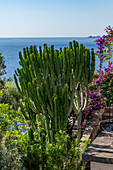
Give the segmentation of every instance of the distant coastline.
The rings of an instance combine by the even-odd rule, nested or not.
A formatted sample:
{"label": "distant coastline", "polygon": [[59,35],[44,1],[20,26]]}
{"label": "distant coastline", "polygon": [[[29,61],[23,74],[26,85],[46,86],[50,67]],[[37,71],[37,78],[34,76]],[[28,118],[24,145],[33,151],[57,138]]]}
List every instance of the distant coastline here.
{"label": "distant coastline", "polygon": [[87,38],[100,38],[100,36],[93,36],[91,35]]}

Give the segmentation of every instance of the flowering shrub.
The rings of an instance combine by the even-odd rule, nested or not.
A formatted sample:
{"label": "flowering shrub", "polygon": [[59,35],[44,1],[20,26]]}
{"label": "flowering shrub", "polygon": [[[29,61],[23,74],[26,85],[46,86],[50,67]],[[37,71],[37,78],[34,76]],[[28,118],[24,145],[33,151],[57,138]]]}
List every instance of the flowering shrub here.
{"label": "flowering shrub", "polygon": [[86,126],[87,122],[91,121],[94,114],[98,116],[99,111],[105,107],[108,107],[112,102],[113,104],[113,66],[112,62],[110,62],[105,70],[101,70],[95,74],[94,81],[90,84],[89,89],[89,95],[88,104],[84,112],[83,113],[83,119],[82,126]]}
{"label": "flowering shrub", "polygon": [[98,56],[100,61],[100,65],[99,65],[100,67],[100,71],[102,68],[102,64],[104,61],[108,61],[109,59],[109,63],[111,58],[112,60],[113,56],[112,54],[113,50],[112,52],[113,47],[112,49],[113,43],[113,27],[108,26],[105,30],[106,30],[107,35],[104,35],[100,38],[96,40],[96,44],[98,45],[98,49],[100,50],[96,51],[96,53]]}
{"label": "flowering shrub", "polygon": [[110,103],[113,103],[113,65],[111,61],[108,65],[108,66],[104,71],[102,70],[100,71],[96,79],[95,78],[95,82],[100,89],[100,91],[103,96],[104,100],[106,100],[107,107]]}
{"label": "flowering shrub", "polygon": [[0,54],[0,90],[4,87],[5,83],[6,78],[5,80],[5,78],[1,78],[2,75],[6,74],[5,67],[6,69],[6,65],[4,63],[4,56],[3,58],[1,51]]}
{"label": "flowering shrub", "polygon": [[[87,122],[92,120],[92,117],[94,114],[98,116],[99,111],[110,104],[113,103],[113,65],[111,61],[109,60],[113,59],[113,52],[112,48],[113,44],[113,27],[108,26],[105,30],[106,30],[107,35],[104,35],[100,38],[96,40],[96,44],[98,45],[98,49],[100,49],[95,53],[98,55],[100,62],[100,70],[96,70],[98,71],[95,73],[94,81],[90,84],[89,89],[89,96],[88,103],[87,107],[83,113],[83,119],[82,126],[86,126]],[[109,61],[108,67],[104,70],[102,70],[102,63],[105,61]]]}
{"label": "flowering shrub", "polygon": [[[82,126],[86,126],[87,123],[92,121],[92,119],[94,116],[98,116],[99,111],[105,107],[106,105],[105,99],[104,101],[103,98],[103,94],[101,92],[101,87],[97,85],[98,84],[94,81],[90,84],[89,89],[89,95],[88,104],[86,108],[83,112],[83,119]],[[95,76],[97,76],[96,74]]]}

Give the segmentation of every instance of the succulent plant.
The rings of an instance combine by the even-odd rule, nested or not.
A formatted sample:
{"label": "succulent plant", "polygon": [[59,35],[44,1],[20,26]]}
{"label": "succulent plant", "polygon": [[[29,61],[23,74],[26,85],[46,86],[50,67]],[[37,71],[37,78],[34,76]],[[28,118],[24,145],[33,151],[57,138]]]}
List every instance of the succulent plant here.
{"label": "succulent plant", "polygon": [[[21,102],[20,105],[23,113],[26,119],[30,120],[32,125],[35,131],[36,125],[36,116],[38,113],[38,118],[45,130],[49,141],[50,142],[54,141],[54,136],[57,131],[58,133],[60,129],[66,131],[68,117],[71,113],[73,106],[78,118],[78,137],[80,140],[81,132],[81,128],[82,112],[85,108],[87,104],[88,98],[88,85],[92,80],[94,72],[95,66],[95,59],[94,50],[92,49],[90,54],[90,50],[85,48],[82,44],[79,46],[78,42],[73,41],[73,45],[70,41],[69,47],[64,47],[64,49],[54,50],[53,44],[49,49],[45,43],[44,45],[43,51],[40,45],[39,48],[39,52],[35,46],[30,46],[29,50],[28,47],[23,49],[23,55],[19,51],[20,64],[22,67],[15,72],[14,78],[18,89],[20,93],[24,95],[25,99],[25,107]],[[86,93],[85,102],[83,99],[83,88],[86,88]],[[80,96],[78,95],[80,91]],[[30,106],[33,105],[33,107]]]}

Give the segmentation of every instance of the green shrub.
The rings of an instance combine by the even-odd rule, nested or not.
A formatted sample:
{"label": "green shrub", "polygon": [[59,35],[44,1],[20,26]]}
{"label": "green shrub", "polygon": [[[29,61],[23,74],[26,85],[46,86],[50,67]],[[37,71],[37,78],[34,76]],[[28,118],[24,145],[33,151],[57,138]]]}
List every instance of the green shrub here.
{"label": "green shrub", "polygon": [[19,148],[16,142],[18,139],[18,142],[23,140],[23,136],[25,136],[24,139],[26,139],[26,133],[22,133],[26,130],[27,130],[27,122],[24,121],[24,118],[21,112],[19,111],[12,110],[12,106],[9,106],[9,104],[0,104],[0,169],[12,169],[10,170],[17,169],[21,169],[22,165],[23,167],[22,159],[22,155],[20,151],[20,148],[23,148],[24,144]]}
{"label": "green shrub", "polygon": [[41,136],[40,137],[36,137],[39,135],[39,131],[37,131],[37,135],[35,132],[34,139],[35,140],[28,140],[28,144],[25,148],[25,151],[27,147],[27,152],[24,152],[24,158],[23,156],[24,162],[23,166],[27,167],[25,168],[31,170],[35,170],[37,169],[41,170],[43,169],[48,170],[68,170],[77,168],[80,163],[82,159],[82,154],[86,148],[88,143],[88,141],[84,141],[80,143],[77,138],[75,139],[70,140],[70,139],[69,135],[65,134],[65,132],[60,131],[60,133],[55,135],[55,139],[54,143],[50,144],[50,143],[46,141],[46,137],[44,133],[42,133],[43,130],[41,130]]}
{"label": "green shrub", "polygon": [[28,126],[27,121],[25,121],[23,116],[21,112],[20,111],[16,111],[12,110],[12,106],[9,106],[9,104],[0,104],[0,142],[4,136],[7,135],[7,140],[6,144],[9,144],[10,142],[11,141],[16,140],[20,137],[22,138],[23,135],[25,135],[25,129],[27,132]]}
{"label": "green shrub", "polygon": [[17,88],[14,82],[10,81],[7,81],[5,85],[5,88],[2,90],[1,103],[10,103],[8,104],[12,105],[13,109],[17,110],[19,106],[20,99],[22,99],[22,95],[19,94],[21,93],[19,93]]}
{"label": "green shrub", "polygon": [[22,157],[18,152],[18,151],[17,147],[13,147],[13,149],[9,149],[5,144],[6,140],[7,137],[5,135],[2,139],[0,149],[0,169],[3,170],[13,170],[17,169],[20,170],[22,167]]}
{"label": "green shrub", "polygon": [[[36,132],[33,132],[32,127],[30,127],[29,121],[25,121],[20,111],[13,111],[11,106],[7,104],[0,104],[0,129],[1,137],[0,142],[1,140],[0,147],[0,168],[8,169],[15,169],[15,167],[19,169],[26,169],[33,170],[40,169],[38,170],[45,169],[49,170],[66,169],[75,169],[80,162],[82,158],[82,153],[85,149],[87,146],[87,141],[82,142],[78,142],[78,139],[74,139],[70,140],[70,137],[66,133],[61,131],[55,135],[55,139],[54,143],[50,144],[47,140],[47,138],[46,134],[44,130],[41,126],[41,122],[37,122]],[[15,123],[20,121],[21,125],[17,123]],[[26,133],[22,133],[26,131]]]}

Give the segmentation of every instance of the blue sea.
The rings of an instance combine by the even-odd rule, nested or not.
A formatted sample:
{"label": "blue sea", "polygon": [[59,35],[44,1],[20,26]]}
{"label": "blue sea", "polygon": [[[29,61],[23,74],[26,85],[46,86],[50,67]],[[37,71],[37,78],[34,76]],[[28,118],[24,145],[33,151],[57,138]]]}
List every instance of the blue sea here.
{"label": "blue sea", "polygon": [[[97,50],[97,46],[95,42],[93,42],[97,39],[93,38],[71,37],[65,38],[66,37],[62,38],[0,38],[0,50],[2,54],[3,57],[4,55],[5,66],[6,64],[6,70],[7,74],[3,75],[7,78],[11,77],[13,78],[14,71],[18,68],[20,68],[19,61],[19,51],[23,51],[23,48],[28,47],[31,45],[36,45],[38,49],[40,45],[41,46],[43,47],[44,42],[45,43],[49,46],[54,45],[55,50],[56,49],[59,49],[61,47],[68,47],[69,43],[69,42],[74,40],[79,42],[80,44],[82,43],[85,47],[90,49],[93,48],[94,48],[95,53]],[[95,70],[99,68],[99,61],[97,55],[96,57],[96,65]]]}

